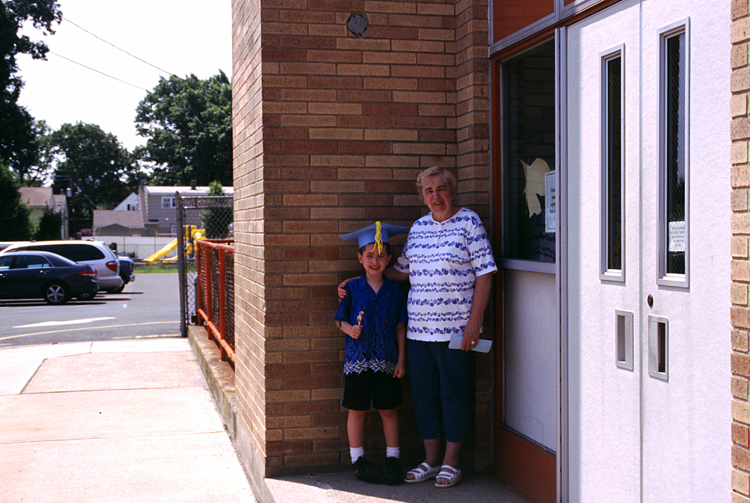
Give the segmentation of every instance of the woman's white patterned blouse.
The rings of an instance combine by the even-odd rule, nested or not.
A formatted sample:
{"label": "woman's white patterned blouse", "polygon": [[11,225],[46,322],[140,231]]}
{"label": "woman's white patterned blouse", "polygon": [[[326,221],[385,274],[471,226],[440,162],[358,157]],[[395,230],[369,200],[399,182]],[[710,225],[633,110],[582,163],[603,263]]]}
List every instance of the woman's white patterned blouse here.
{"label": "woman's white patterned blouse", "polygon": [[430,213],[416,221],[412,226],[402,253],[394,266],[397,271],[409,273],[410,287],[407,304],[408,316],[407,339],[432,342],[448,342],[452,334],[462,335],[469,319],[476,277],[493,272],[497,270],[492,251],[485,229],[477,213],[462,207],[453,217],[443,222],[436,222]]}

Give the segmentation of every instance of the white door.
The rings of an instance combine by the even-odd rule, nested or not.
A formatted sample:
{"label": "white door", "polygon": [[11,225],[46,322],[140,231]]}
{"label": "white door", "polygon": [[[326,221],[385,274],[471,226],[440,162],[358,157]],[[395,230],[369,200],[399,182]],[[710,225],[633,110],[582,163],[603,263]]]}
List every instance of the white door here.
{"label": "white door", "polygon": [[690,502],[725,501],[730,487],[729,307],[730,269],[729,3],[722,0],[628,0],[567,28],[563,46],[565,85],[567,184],[567,265],[568,407],[568,500],[579,502]]}

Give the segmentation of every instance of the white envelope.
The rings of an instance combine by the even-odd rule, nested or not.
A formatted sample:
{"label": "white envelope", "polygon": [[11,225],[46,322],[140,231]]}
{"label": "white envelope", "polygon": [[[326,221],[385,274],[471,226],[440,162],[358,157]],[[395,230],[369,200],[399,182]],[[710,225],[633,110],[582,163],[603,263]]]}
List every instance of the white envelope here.
{"label": "white envelope", "polygon": [[[492,340],[479,339],[476,347],[471,350],[483,353],[487,353],[491,350]],[[453,334],[451,338],[449,345],[449,349],[461,349],[463,338],[463,336]]]}

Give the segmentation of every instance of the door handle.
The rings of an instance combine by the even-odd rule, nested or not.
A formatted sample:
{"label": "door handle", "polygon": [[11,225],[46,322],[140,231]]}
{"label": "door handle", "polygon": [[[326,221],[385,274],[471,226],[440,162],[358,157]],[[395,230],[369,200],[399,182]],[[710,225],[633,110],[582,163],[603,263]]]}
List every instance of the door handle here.
{"label": "door handle", "polygon": [[633,349],[634,317],[633,312],[616,309],[616,367],[631,371],[634,369],[633,358]]}
{"label": "door handle", "polygon": [[665,381],[669,381],[669,320],[663,317],[648,315],[648,371],[650,377]]}

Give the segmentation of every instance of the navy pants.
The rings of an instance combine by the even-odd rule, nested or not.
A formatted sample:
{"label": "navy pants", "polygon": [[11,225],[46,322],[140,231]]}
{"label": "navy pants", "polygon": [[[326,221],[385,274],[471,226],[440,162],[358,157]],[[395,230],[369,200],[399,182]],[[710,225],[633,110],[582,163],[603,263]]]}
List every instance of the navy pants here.
{"label": "navy pants", "polygon": [[461,442],[467,439],[470,425],[473,394],[474,352],[449,349],[448,342],[426,342],[407,340],[407,351],[413,401],[420,437],[425,440],[443,438],[450,442]]}

